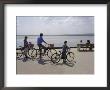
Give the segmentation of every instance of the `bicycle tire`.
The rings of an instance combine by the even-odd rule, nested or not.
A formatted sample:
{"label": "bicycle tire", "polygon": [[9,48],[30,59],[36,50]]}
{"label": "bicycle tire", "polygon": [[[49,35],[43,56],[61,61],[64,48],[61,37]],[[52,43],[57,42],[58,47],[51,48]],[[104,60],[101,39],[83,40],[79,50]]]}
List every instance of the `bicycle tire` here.
{"label": "bicycle tire", "polygon": [[74,61],[75,55],[73,52],[68,52],[67,55],[67,61],[72,62]]}
{"label": "bicycle tire", "polygon": [[24,59],[25,56],[24,55],[22,50],[19,50],[19,52],[16,51],[16,59],[19,60]]}
{"label": "bicycle tire", "polygon": [[57,53],[54,53],[51,57],[51,61],[54,63],[58,63],[60,60],[61,55]]}
{"label": "bicycle tire", "polygon": [[55,53],[56,53],[58,52],[54,49],[48,49],[47,54],[47,55],[51,60],[52,55]]}
{"label": "bicycle tire", "polygon": [[28,50],[28,55],[30,58],[31,59],[34,61],[37,57],[37,51],[34,47],[33,49]]}

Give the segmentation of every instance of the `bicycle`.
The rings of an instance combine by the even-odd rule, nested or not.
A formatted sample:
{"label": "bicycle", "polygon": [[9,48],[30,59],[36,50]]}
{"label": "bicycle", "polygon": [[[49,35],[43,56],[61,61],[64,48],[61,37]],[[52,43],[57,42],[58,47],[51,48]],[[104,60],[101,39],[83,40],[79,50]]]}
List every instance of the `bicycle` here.
{"label": "bicycle", "polygon": [[29,59],[33,59],[32,58],[30,51],[34,50],[33,49],[33,46],[28,48],[27,49],[27,52],[25,50],[26,48],[25,48],[21,46],[19,46],[16,50],[16,59],[19,60],[24,60],[25,58],[25,53],[27,53],[27,56]]}
{"label": "bicycle", "polygon": [[[69,51],[67,51],[66,56],[66,61],[69,65],[71,63],[75,64],[76,62],[75,60],[74,62],[75,55],[73,51],[72,53],[69,49]],[[62,53],[61,51],[58,52],[53,54],[51,58],[51,61],[54,63],[59,63],[60,62],[62,58],[61,59]]]}
{"label": "bicycle", "polygon": [[[30,55],[32,58],[32,60],[39,59],[43,58],[41,57],[42,56],[46,56],[51,60],[52,53],[53,54],[57,52],[53,47],[52,45],[52,48],[50,43],[47,48],[46,46],[46,52],[44,53],[43,51],[41,52],[40,51],[40,49],[37,49],[33,48],[31,52],[31,55]],[[40,57],[40,53],[42,54],[41,55]],[[42,49],[43,49],[43,48],[42,47]]]}
{"label": "bicycle", "polygon": [[20,47],[16,49],[16,59],[19,60],[24,59],[25,55],[24,54],[24,47],[20,46],[18,46]]}

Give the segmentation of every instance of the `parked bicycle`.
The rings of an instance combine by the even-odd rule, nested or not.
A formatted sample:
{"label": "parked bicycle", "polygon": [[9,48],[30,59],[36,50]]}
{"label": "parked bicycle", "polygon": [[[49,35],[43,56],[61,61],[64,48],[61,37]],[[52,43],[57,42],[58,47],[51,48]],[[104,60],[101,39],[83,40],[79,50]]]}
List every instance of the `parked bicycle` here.
{"label": "parked bicycle", "polygon": [[[66,60],[67,64],[73,63],[73,64],[77,62],[74,60],[75,56],[74,52],[72,52],[69,50],[66,54]],[[51,58],[51,61],[54,63],[58,63],[62,60],[61,55],[62,57],[62,52],[60,51],[58,52],[53,54]]]}

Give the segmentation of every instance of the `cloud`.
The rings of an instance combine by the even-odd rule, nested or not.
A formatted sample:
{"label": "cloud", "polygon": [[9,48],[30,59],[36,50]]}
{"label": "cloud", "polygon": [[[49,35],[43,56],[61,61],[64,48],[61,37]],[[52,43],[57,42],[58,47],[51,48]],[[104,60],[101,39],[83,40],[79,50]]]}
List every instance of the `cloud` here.
{"label": "cloud", "polygon": [[51,35],[56,34],[54,35],[63,34],[74,34],[89,33],[94,33],[94,17],[92,16],[22,16],[24,17],[20,16],[17,16],[17,35],[37,35],[41,32],[42,32],[47,35]]}

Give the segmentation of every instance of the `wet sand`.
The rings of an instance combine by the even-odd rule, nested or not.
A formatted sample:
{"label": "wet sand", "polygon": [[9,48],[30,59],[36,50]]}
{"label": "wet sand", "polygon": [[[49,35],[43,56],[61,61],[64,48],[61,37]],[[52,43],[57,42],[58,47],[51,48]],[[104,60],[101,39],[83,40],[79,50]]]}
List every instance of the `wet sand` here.
{"label": "wet sand", "polygon": [[71,67],[62,63],[62,61],[59,62],[59,64],[54,64],[50,61],[47,60],[49,58],[44,57],[44,59],[46,59],[47,61],[44,62],[47,63],[43,65],[38,63],[38,60],[33,60],[35,61],[29,60],[26,62],[21,61],[23,60],[17,60],[16,65],[16,73],[19,74],[94,74],[94,52],[81,52],[77,51],[77,49],[76,48],[72,48],[71,51],[73,51],[75,54],[75,59],[74,59],[76,62],[73,67]]}

